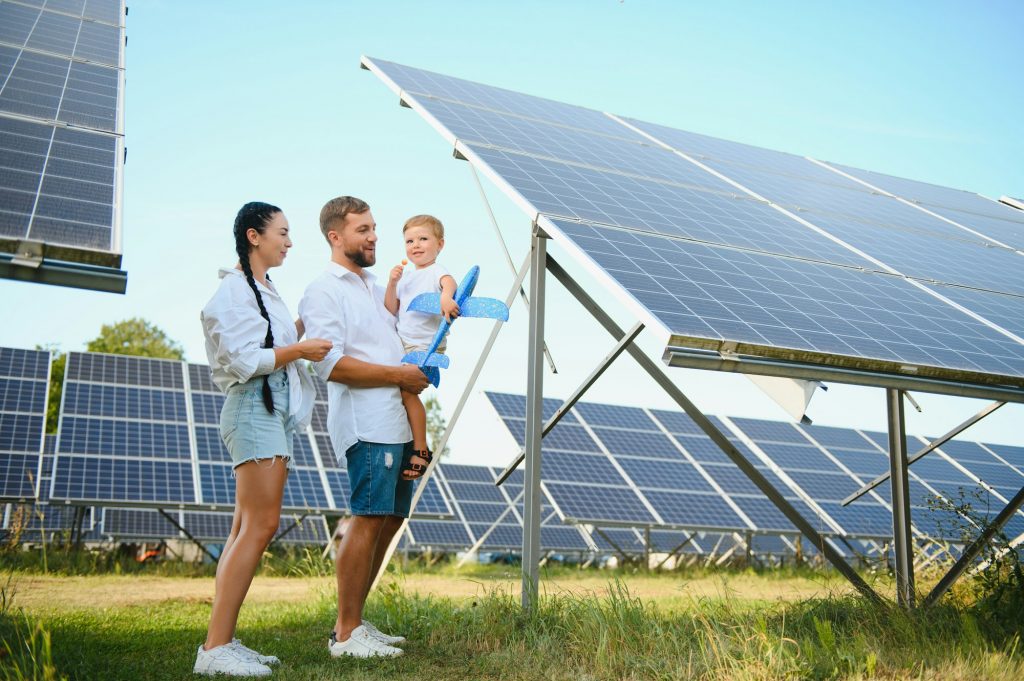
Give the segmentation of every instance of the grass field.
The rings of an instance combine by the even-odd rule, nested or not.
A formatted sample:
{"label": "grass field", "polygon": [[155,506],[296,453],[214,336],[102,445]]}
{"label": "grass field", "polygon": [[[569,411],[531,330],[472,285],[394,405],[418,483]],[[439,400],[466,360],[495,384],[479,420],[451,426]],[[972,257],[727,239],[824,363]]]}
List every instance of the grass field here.
{"label": "grass field", "polygon": [[[852,594],[845,582],[829,574],[806,571],[630,574],[555,568],[546,573],[540,610],[529,618],[520,612],[517,568],[473,567],[459,571],[445,567],[392,573],[369,601],[368,616],[384,630],[409,636],[404,658],[382,661],[332,660],[324,643],[334,617],[334,589],[331,577],[258,576],[242,613],[238,634],[248,645],[283,658],[272,679],[534,679],[831,678],[1024,679],[1024,657],[1017,647],[1017,631],[993,626],[963,594],[928,612],[909,614],[872,605]],[[189,679],[196,648],[203,640],[213,589],[212,578],[162,575],[156,570],[129,574],[57,575],[9,570],[3,590],[0,633],[9,649],[0,661],[0,678],[145,679]],[[875,578],[876,587],[888,591],[886,578]]]}

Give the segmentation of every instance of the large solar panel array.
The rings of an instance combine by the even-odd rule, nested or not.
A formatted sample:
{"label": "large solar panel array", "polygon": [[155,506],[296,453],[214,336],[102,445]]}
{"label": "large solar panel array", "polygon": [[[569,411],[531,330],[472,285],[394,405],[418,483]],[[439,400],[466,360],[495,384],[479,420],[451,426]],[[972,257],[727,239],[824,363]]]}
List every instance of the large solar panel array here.
{"label": "large solar panel array", "polygon": [[0,501],[25,501],[36,497],[41,473],[41,453],[43,449],[50,367],[50,353],[46,351],[0,348]]}
{"label": "large solar panel array", "polygon": [[[120,210],[121,177],[123,164],[124,8],[123,0],[1,1],[0,6],[0,251],[14,253],[22,241],[42,242],[44,258],[117,269],[121,261]],[[123,273],[119,288],[123,292]]]}
{"label": "large solar panel array", "polygon": [[666,331],[670,346],[731,351],[811,364],[986,384],[1024,386],[1024,279],[1020,249],[1024,243],[1024,214],[974,194],[815,162],[809,159],[650,124],[365,57],[363,62],[569,250],[626,296],[641,315]]}
{"label": "large solar panel array", "polygon": [[[580,402],[543,439],[541,485],[562,520],[603,526],[610,523],[639,527],[729,531],[795,536],[797,530],[685,413]],[[843,508],[839,501],[887,469],[886,434],[752,419],[711,417],[733,444],[820,533],[831,538],[882,540],[892,536],[891,501],[883,486]],[[961,541],[968,523],[949,508],[933,508],[929,501],[945,500],[956,503],[963,493],[982,511],[982,517],[993,517],[1024,484],[1024,471],[998,461],[986,445],[962,442],[921,459],[911,467],[911,500],[915,533],[920,540]],[[486,392],[486,396],[519,447],[523,446],[525,396]],[[1005,526],[1008,537],[1024,536],[1024,513],[1019,513]],[[972,466],[988,474],[988,490],[981,483],[982,476],[963,469]],[[1024,448],[1007,448],[1009,457],[1024,461]],[[560,402],[545,399],[544,414],[552,414]]]}
{"label": "large solar panel array", "polygon": [[[211,381],[208,366],[171,360],[72,352],[68,356],[51,495],[55,501],[106,506],[143,506],[183,509],[231,509],[235,503],[231,461],[219,435],[219,415],[224,398]],[[347,512],[348,476],[338,465],[325,432],[326,400],[321,385],[311,431],[296,435],[291,469],[283,496],[283,509],[298,512]],[[429,484],[417,513],[429,516],[449,516],[452,511],[436,482]]]}

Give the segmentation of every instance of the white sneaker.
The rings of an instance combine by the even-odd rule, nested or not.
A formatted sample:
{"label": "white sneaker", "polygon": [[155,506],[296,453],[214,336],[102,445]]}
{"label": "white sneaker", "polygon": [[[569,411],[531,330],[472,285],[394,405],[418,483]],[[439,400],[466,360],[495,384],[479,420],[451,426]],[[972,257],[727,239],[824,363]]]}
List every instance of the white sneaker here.
{"label": "white sneaker", "polygon": [[269,665],[275,665],[280,663],[279,657],[271,655],[264,655],[255,650],[243,645],[239,639],[233,638],[230,645],[240,652],[262,664]]}
{"label": "white sneaker", "polygon": [[233,644],[225,644],[206,651],[202,645],[199,646],[193,672],[197,674],[209,675],[222,674],[230,676],[268,676],[273,672],[269,667],[242,653]]}
{"label": "white sneaker", "polygon": [[401,649],[387,645],[370,634],[365,626],[361,625],[353,630],[348,640],[342,642],[336,641],[336,634],[332,631],[328,644],[332,657],[351,656],[363,658],[378,657],[396,657],[404,654]]}
{"label": "white sneaker", "polygon": [[367,620],[361,620],[361,624],[366,628],[370,635],[376,638],[387,645],[393,646],[405,642],[406,638],[402,636],[396,636],[385,634],[378,629],[377,627]]}

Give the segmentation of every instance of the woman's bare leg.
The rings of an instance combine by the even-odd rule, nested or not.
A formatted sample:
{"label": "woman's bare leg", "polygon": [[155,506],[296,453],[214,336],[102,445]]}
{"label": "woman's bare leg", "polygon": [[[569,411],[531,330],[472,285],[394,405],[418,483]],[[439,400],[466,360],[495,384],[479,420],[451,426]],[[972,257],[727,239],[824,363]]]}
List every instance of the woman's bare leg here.
{"label": "woman's bare leg", "polygon": [[215,585],[215,594],[205,648],[210,649],[230,642],[234,636],[238,614],[263,553],[278,528],[283,492],[287,474],[285,459],[277,457],[273,459],[248,462],[236,467],[236,516],[238,520],[238,530],[230,544],[226,544],[219,561]]}

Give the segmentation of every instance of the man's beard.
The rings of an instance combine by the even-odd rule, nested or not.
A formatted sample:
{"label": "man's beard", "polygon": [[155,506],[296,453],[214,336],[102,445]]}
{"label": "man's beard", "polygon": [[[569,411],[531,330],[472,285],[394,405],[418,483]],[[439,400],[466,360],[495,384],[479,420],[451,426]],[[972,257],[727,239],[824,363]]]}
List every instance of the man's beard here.
{"label": "man's beard", "polygon": [[368,257],[364,253],[361,249],[358,248],[351,251],[346,251],[344,254],[348,259],[361,268],[370,267],[375,264],[375,253]]}

